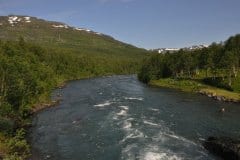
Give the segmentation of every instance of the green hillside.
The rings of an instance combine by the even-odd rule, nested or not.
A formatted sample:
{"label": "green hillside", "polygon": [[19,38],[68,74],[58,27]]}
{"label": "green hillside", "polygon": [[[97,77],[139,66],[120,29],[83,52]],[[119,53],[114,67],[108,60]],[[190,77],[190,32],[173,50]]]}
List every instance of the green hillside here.
{"label": "green hillside", "polygon": [[53,89],[68,80],[116,74],[127,74],[136,73],[139,68],[142,59],[148,56],[148,51],[118,41],[109,36],[84,29],[77,29],[58,22],[51,22],[31,17],[19,16],[8,16],[4,17],[0,17],[0,108],[0,159],[11,160],[20,160],[27,159],[30,154],[30,147],[25,138],[25,132],[24,128],[31,126],[31,122],[30,118],[33,111],[39,110],[52,104],[49,98]]}
{"label": "green hillside", "polygon": [[[135,59],[143,56],[142,53],[146,53],[146,50],[137,48],[131,45],[120,42],[109,36],[86,29],[82,29],[69,26],[65,24],[57,22],[47,21],[33,17],[29,17],[28,21],[25,20],[26,16],[0,16],[0,23],[3,25],[0,25],[0,39],[16,40],[20,35],[27,41],[35,42],[46,47],[52,47],[66,51],[71,51],[78,54],[90,54],[100,56],[110,56],[112,55],[120,57],[126,57]],[[10,22],[11,18],[16,21],[11,21]]]}

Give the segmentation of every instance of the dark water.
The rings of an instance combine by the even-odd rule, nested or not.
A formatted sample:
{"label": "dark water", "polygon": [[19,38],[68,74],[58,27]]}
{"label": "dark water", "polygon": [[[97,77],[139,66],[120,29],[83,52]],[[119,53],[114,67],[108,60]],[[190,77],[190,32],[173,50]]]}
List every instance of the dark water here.
{"label": "dark water", "polygon": [[[34,154],[33,159],[72,160],[152,160],[198,159],[201,160],[216,159],[202,147],[201,141],[212,135],[221,136],[239,137],[240,133],[240,106],[235,104],[221,103],[204,96],[181,92],[174,90],[159,88],[151,88],[139,82],[135,76],[113,76],[115,77],[100,78],[70,82],[64,90],[56,90],[55,94],[60,91],[63,95],[63,101],[58,107],[45,110],[37,115],[34,119],[34,125],[31,136]],[[226,111],[224,114],[217,112],[221,107],[225,107]]]}

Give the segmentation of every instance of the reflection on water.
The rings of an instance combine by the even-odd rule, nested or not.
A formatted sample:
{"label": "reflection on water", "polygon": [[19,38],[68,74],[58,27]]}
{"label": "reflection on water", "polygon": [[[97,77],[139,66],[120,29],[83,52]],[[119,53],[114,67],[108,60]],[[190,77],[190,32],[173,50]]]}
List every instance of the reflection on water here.
{"label": "reflection on water", "polygon": [[[191,94],[169,89],[157,88],[151,88],[137,81],[136,76],[114,76],[110,77],[83,80],[70,82],[64,90],[56,90],[54,94],[62,91],[63,97],[63,101],[58,107],[48,109],[38,114],[34,119],[34,126],[32,129],[31,140],[33,147],[34,159],[71,160],[118,160],[138,160],[199,159],[217,159],[211,155],[202,147],[201,142],[209,136],[214,135],[221,135],[233,137],[239,137],[240,126],[238,113],[240,113],[240,107],[233,104],[221,103],[200,95]],[[218,112],[219,108],[224,106],[227,111],[223,114]]]}

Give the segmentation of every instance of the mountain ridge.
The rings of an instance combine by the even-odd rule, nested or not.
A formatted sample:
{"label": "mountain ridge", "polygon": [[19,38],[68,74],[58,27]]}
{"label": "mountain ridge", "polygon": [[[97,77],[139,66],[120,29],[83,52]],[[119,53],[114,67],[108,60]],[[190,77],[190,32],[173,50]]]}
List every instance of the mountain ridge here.
{"label": "mountain ridge", "polygon": [[36,43],[42,45],[46,47],[52,47],[57,48],[61,50],[70,50],[73,52],[80,54],[94,54],[111,55],[115,54],[123,56],[129,56],[132,58],[140,56],[143,56],[138,53],[145,53],[149,52],[145,49],[136,47],[130,44],[117,40],[111,36],[88,29],[70,26],[65,23],[53,21],[46,20],[35,17],[23,15],[11,15],[7,16],[0,16],[0,39],[7,40],[16,40],[20,37],[22,37],[27,41]]}

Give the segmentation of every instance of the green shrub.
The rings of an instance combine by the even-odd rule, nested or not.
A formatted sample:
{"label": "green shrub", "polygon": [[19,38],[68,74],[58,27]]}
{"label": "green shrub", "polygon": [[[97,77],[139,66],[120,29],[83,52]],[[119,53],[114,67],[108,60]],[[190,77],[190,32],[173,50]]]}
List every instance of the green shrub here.
{"label": "green shrub", "polygon": [[18,156],[20,155],[15,154],[11,155],[9,155],[4,158],[3,160],[25,160],[21,157]]}
{"label": "green shrub", "polygon": [[[9,157],[11,158],[19,157],[19,159],[25,159],[30,156],[30,146],[28,145],[26,140],[25,139],[25,130],[23,129],[19,129],[21,130],[17,130],[16,134],[13,138],[9,139],[7,143],[7,147],[9,148],[9,152],[8,155],[12,155]],[[17,158],[16,160],[18,160]]]}
{"label": "green shrub", "polygon": [[8,103],[6,102],[2,102],[0,106],[0,116],[5,117],[9,117],[13,116],[14,113],[13,110],[12,106]]}
{"label": "green shrub", "polygon": [[209,78],[205,78],[201,81],[204,81],[202,82],[208,85],[214,86],[220,88],[227,89],[225,90],[233,91],[233,88],[227,84],[229,83],[226,81],[221,77],[209,77],[211,78],[207,77]]}
{"label": "green shrub", "polygon": [[0,131],[6,135],[9,135],[13,133],[15,124],[14,123],[11,119],[0,117]]}
{"label": "green shrub", "polygon": [[236,92],[240,92],[240,76],[237,76],[234,80],[232,86],[233,90]]}

